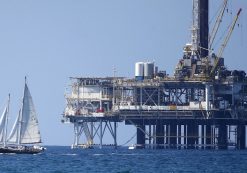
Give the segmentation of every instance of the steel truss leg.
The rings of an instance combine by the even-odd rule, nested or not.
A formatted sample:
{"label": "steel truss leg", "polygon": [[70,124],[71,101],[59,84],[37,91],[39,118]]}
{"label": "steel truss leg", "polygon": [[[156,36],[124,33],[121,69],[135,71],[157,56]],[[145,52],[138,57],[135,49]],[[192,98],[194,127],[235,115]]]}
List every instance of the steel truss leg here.
{"label": "steel truss leg", "polygon": [[102,149],[102,145],[103,135],[103,131],[102,122],[102,118],[100,121],[100,137],[99,135],[100,141],[100,149]]}

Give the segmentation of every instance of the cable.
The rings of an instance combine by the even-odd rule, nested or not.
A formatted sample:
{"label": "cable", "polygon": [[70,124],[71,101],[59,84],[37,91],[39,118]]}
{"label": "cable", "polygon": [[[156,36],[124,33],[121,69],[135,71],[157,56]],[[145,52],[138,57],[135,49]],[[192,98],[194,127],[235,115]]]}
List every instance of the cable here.
{"label": "cable", "polygon": [[124,144],[118,146],[124,146],[130,142],[137,134],[136,132],[131,138],[124,143]]}

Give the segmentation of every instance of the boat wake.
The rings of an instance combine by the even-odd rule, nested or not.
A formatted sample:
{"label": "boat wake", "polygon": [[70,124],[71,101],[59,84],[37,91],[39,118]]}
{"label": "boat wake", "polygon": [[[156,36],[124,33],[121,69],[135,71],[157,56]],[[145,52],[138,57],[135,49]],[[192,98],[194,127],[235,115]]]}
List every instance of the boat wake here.
{"label": "boat wake", "polygon": [[102,154],[96,153],[97,154],[93,154],[93,156],[102,156],[106,154]]}
{"label": "boat wake", "polygon": [[71,153],[68,153],[64,154],[60,154],[63,156],[77,156],[79,154]]}

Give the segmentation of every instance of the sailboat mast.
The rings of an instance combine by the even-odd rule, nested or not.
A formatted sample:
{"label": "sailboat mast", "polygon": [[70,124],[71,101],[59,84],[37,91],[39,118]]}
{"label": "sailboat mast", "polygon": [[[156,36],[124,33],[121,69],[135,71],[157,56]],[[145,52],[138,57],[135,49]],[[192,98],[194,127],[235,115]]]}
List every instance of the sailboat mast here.
{"label": "sailboat mast", "polygon": [[19,112],[19,121],[18,119],[19,123],[18,131],[17,142],[19,146],[21,143],[21,137],[22,127],[23,121],[22,123],[23,119],[23,109],[25,96],[26,92],[27,84],[27,79],[25,75],[25,82],[23,96],[22,100],[22,104],[21,108]]}
{"label": "sailboat mast", "polygon": [[22,117],[21,119],[22,109],[19,110],[18,118],[18,122],[17,135],[17,144],[20,145],[20,141],[21,131],[21,126],[22,122],[21,121]]}
{"label": "sailboat mast", "polygon": [[5,118],[5,122],[4,137],[4,147],[6,147],[7,143],[7,134],[8,122],[9,110],[10,98],[10,94],[8,95],[7,110],[7,116]]}

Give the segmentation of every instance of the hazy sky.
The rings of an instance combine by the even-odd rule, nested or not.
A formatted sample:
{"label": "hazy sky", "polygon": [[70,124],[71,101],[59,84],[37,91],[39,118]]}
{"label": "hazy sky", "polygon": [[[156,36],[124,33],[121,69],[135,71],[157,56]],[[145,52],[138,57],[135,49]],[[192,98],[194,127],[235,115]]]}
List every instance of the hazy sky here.
{"label": "hazy sky", "polygon": [[[171,75],[178,60],[182,55],[182,49],[185,44],[190,41],[190,31],[192,12],[192,0],[72,0],[12,0],[0,0],[0,77],[1,83],[0,102],[2,108],[9,92],[11,93],[10,124],[14,121],[20,107],[24,84],[24,76],[27,75],[29,87],[38,113],[42,137],[45,145],[71,145],[73,141],[73,125],[61,124],[61,117],[65,104],[64,94],[69,81],[69,76],[85,76],[96,77],[112,76],[114,66],[118,76],[132,77],[134,73],[134,63],[138,61],[154,60],[161,70],[166,70]],[[238,69],[247,70],[247,58],[246,54],[247,46],[247,0],[229,0],[228,11],[225,15],[221,29],[216,40],[218,47],[222,42],[222,37],[229,23],[239,8],[243,8],[242,14],[224,53],[226,65],[231,69]],[[119,124],[118,144],[122,144],[136,132],[129,126]],[[210,22],[223,0],[210,0]],[[111,138],[107,137],[104,142],[112,142]]]}

